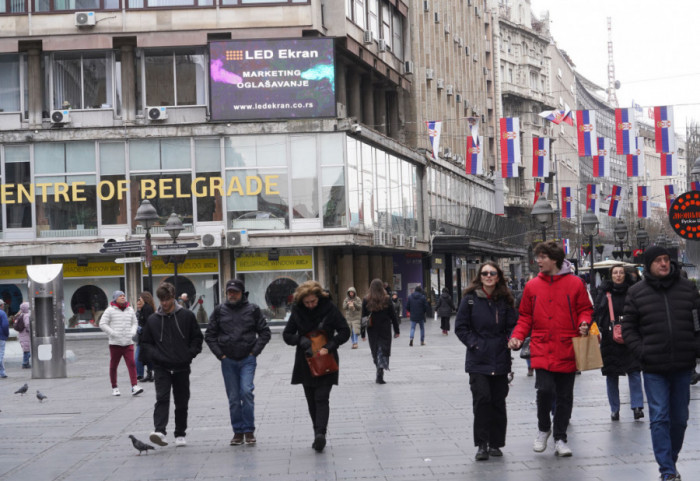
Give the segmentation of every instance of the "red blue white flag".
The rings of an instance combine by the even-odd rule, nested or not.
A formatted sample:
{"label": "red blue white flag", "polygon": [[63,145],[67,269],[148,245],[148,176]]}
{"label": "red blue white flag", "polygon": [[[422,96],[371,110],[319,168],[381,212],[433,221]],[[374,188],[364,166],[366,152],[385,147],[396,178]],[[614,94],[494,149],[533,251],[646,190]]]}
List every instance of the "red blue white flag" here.
{"label": "red blue white flag", "polygon": [[576,113],[576,118],[578,137],[578,156],[592,156],[597,154],[596,141],[597,137],[596,130],[595,111],[589,110],[578,110]]}
{"label": "red blue white flag", "polygon": [[626,156],[627,170],[627,177],[636,177],[643,176],[645,172],[645,164],[643,146],[644,139],[641,137],[635,137],[635,148],[630,154]]}
{"label": "red blue white flag", "polygon": [[571,187],[562,187],[561,204],[561,208],[562,218],[572,218],[572,209],[571,204],[573,199],[571,195]]}
{"label": "red blue white flag", "polygon": [[568,238],[564,238],[562,242],[563,243],[563,247],[565,254],[565,255],[569,255],[570,251],[570,243]]}
{"label": "red blue white flag", "polygon": [[534,203],[536,203],[539,197],[539,196],[544,195],[546,199],[548,192],[548,184],[544,182],[539,181],[535,181],[535,186]]}
{"label": "red blue white flag", "polygon": [[667,184],[669,185],[664,185],[665,196],[667,209],[667,213],[671,212],[670,211],[671,206],[675,200],[677,195],[675,191],[676,190],[674,185],[672,184]]}
{"label": "red blue white flag", "polygon": [[442,121],[427,121],[426,124],[432,149],[432,154],[434,159],[438,159],[439,146],[440,142],[441,130]]}
{"label": "red blue white flag", "polygon": [[502,165],[506,164],[521,163],[520,146],[520,139],[519,118],[515,117],[509,118],[500,118],[500,132],[501,162]]}
{"label": "red blue white flag", "polygon": [[675,153],[660,153],[660,176],[673,176],[678,175],[678,162]]}
{"label": "red blue white flag", "polygon": [[655,133],[656,153],[672,153],[676,151],[675,145],[675,141],[673,113],[673,106],[660,106],[658,107],[654,107],[654,121]]}
{"label": "red blue white flag", "polygon": [[636,124],[633,109],[629,108],[619,108],[615,110],[616,154],[623,155],[631,154],[636,148]]}
{"label": "red blue white flag", "polygon": [[568,108],[564,110],[549,110],[540,112],[538,115],[545,119],[550,121],[557,125],[558,125],[564,122],[570,125],[573,125],[573,118],[572,111]]}
{"label": "red blue white flag", "polygon": [[700,181],[692,181],[691,184],[691,191],[700,191]]}
{"label": "red blue white flag", "polygon": [[600,186],[596,184],[587,184],[586,197],[586,210],[591,209],[596,216],[599,212],[600,202]]}
{"label": "red blue white flag", "polygon": [[649,203],[648,186],[641,186],[641,185],[637,187],[638,195],[638,203],[637,216],[640,218],[649,218]]}
{"label": "red blue white flag", "polygon": [[502,178],[515,178],[519,177],[519,173],[518,166],[521,164],[515,163],[502,163],[501,168],[502,166]]}
{"label": "red blue white flag", "polygon": [[550,154],[549,150],[550,140],[549,138],[533,136],[533,154],[532,177],[547,177],[550,172]]}
{"label": "red blue white flag", "polygon": [[610,160],[608,156],[611,154],[609,144],[609,139],[602,137],[597,137],[597,144],[598,147],[597,154],[593,156],[593,177],[610,177]]}
{"label": "red blue white flag", "polygon": [[617,217],[621,212],[622,187],[617,185],[613,185],[612,188],[610,204],[608,212],[608,216],[613,217]]}
{"label": "red blue white flag", "polygon": [[477,137],[477,142],[475,143],[472,136],[467,136],[466,174],[483,175],[483,151],[482,147],[483,143],[483,136]]}

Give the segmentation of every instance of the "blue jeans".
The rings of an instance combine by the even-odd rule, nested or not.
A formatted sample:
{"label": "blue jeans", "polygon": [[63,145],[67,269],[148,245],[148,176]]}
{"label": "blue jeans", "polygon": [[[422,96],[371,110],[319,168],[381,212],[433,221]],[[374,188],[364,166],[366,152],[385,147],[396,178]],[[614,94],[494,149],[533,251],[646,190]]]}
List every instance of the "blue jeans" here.
{"label": "blue jeans", "polygon": [[358,336],[352,328],[351,330],[351,340],[353,344],[356,344],[358,341],[359,336]]}
{"label": "blue jeans", "polygon": [[4,356],[5,352],[6,340],[0,340],[0,377],[6,377],[5,369],[3,364]]}
{"label": "blue jeans", "polygon": [[23,364],[22,362],[23,367],[28,367],[30,363],[29,363],[31,355],[31,353],[30,351],[26,351],[24,352],[23,353]]}
{"label": "blue jeans", "polygon": [[414,338],[415,332],[416,324],[419,324],[420,328],[421,340],[421,342],[424,342],[425,336],[425,320],[417,321],[411,320],[410,338],[411,340]]}
{"label": "blue jeans", "polygon": [[254,378],[257,362],[255,356],[250,355],[241,360],[236,360],[225,358],[221,361],[221,369],[229,402],[230,418],[234,434],[254,432],[255,428],[254,417]]}
{"label": "blue jeans", "polygon": [[[631,409],[639,408],[643,408],[644,399],[643,395],[641,375],[640,371],[634,371],[627,374],[630,393],[630,404]],[[620,408],[619,383],[619,376],[613,375],[606,376],[607,392],[611,412],[619,412]]]}
{"label": "blue jeans", "polygon": [[643,372],[644,384],[649,411],[651,435],[654,454],[661,474],[676,474],[675,466],[682,447],[689,414],[690,386],[690,380],[692,371],[689,369],[660,374]]}

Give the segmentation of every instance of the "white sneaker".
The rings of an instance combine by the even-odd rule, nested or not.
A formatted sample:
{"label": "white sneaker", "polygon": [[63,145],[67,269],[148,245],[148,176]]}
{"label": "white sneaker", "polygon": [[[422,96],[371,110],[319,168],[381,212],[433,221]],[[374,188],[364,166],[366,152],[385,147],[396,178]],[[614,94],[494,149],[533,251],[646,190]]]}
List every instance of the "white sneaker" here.
{"label": "white sneaker", "polygon": [[186,441],[185,437],[176,437],[175,442],[176,447],[186,446]]}
{"label": "white sneaker", "polygon": [[167,446],[168,444],[163,433],[157,432],[152,432],[149,437],[150,441],[160,446]]}
{"label": "white sneaker", "polygon": [[143,390],[140,386],[136,385],[134,385],[133,387],[132,385],[131,392],[133,396],[135,396],[140,394],[144,391]]}
{"label": "white sneaker", "polygon": [[114,387],[116,388],[113,388],[112,393],[113,396],[120,396],[120,392],[118,388]]}
{"label": "white sneaker", "polygon": [[536,452],[544,452],[547,446],[547,441],[552,431],[544,432],[539,431],[537,436],[533,444],[533,450]]}
{"label": "white sneaker", "polygon": [[572,456],[572,452],[565,441],[561,440],[557,440],[555,443],[555,455],[557,456],[564,457],[568,457]]}

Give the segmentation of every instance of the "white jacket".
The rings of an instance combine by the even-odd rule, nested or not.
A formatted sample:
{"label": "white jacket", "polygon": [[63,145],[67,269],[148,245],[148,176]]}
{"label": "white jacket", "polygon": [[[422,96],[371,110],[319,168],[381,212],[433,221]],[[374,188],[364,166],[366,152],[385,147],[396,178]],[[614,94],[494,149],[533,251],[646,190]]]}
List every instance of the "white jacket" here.
{"label": "white jacket", "polygon": [[127,346],[133,344],[133,337],[137,331],[138,323],[135,312],[130,305],[122,311],[120,308],[110,305],[105,311],[101,318],[99,326],[109,337],[109,344],[114,345]]}

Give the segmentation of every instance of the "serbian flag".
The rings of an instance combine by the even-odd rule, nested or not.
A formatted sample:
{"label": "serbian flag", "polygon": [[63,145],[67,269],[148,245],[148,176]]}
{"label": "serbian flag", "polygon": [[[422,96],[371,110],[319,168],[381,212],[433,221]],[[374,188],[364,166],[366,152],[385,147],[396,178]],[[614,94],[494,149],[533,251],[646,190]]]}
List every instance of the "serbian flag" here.
{"label": "serbian flag", "polygon": [[641,186],[641,185],[637,187],[638,195],[638,203],[637,216],[640,218],[649,218],[649,197],[648,193],[649,189],[648,186]]}
{"label": "serbian flag", "polygon": [[549,147],[549,138],[541,137],[533,136],[533,154],[532,177],[546,177],[550,174],[549,163],[550,156]]}
{"label": "serbian flag", "polygon": [[596,132],[595,111],[589,110],[576,110],[576,118],[578,137],[578,152],[579,156],[591,156],[595,155],[597,150],[596,145],[596,141],[597,137]]}
{"label": "serbian flag", "polygon": [[569,255],[570,251],[570,243],[568,238],[566,238],[562,240],[564,252],[565,252],[565,255]]}
{"label": "serbian flag", "polygon": [[518,166],[521,164],[511,163],[502,163],[502,178],[515,178],[519,177]]}
{"label": "serbian flag", "polygon": [[656,153],[672,153],[676,151],[675,144],[673,113],[673,106],[661,106],[659,107],[654,107],[654,121],[655,133]]}
{"label": "serbian flag", "polygon": [[[479,131],[479,117],[471,116],[466,118],[469,125],[471,135],[474,143],[478,143]],[[483,145],[480,142],[479,145]]]}
{"label": "serbian flag", "polygon": [[564,122],[570,125],[573,125],[573,119],[571,110],[567,108],[568,109],[562,110],[548,110],[540,112],[538,115],[543,118],[552,122],[557,125],[558,125]]}
{"label": "serbian flag", "polygon": [[520,132],[519,125],[519,118],[515,117],[509,118],[500,118],[500,133],[501,137],[500,141],[501,153],[501,164],[507,164],[520,163],[520,145],[519,136]]}
{"label": "serbian flag", "polygon": [[468,136],[467,141],[466,173],[474,175],[483,175],[483,152],[482,148],[483,142],[483,136],[477,138],[476,144],[472,136]]}
{"label": "serbian flag", "polygon": [[670,211],[671,205],[672,205],[676,198],[675,187],[672,183],[668,185],[664,185],[665,196],[666,200],[667,212],[668,214]]}
{"label": "serbian flag", "polygon": [[623,155],[631,154],[636,148],[635,136],[636,132],[636,124],[633,109],[629,108],[619,108],[615,110],[615,122],[616,144],[616,154]]}
{"label": "serbian flag", "polygon": [[539,196],[543,195],[546,197],[548,193],[548,184],[544,182],[539,181],[535,181],[535,188],[534,203],[536,203],[539,197]]}
{"label": "serbian flag", "polygon": [[660,153],[660,176],[673,176],[678,175],[678,163],[676,155],[673,153]]}
{"label": "serbian flag", "polygon": [[645,164],[643,146],[643,137],[635,137],[635,148],[630,154],[626,156],[627,164],[627,177],[636,177],[643,176],[645,172]]}
{"label": "serbian flag", "polygon": [[613,185],[611,195],[610,206],[608,212],[608,216],[613,217],[618,217],[618,214],[621,213],[621,205],[622,187],[617,185]]}
{"label": "serbian flag", "polygon": [[610,153],[609,143],[609,139],[602,137],[597,137],[597,144],[598,147],[597,154],[593,156],[593,177],[610,177],[610,161],[608,157]]}
{"label": "serbian flag", "polygon": [[441,132],[441,121],[427,121],[426,124],[432,149],[433,158],[437,160],[438,156]]}
{"label": "serbian flag", "polygon": [[562,218],[572,218],[572,211],[571,204],[572,200],[571,191],[571,187],[562,187],[561,204],[561,208]]}
{"label": "serbian flag", "polygon": [[692,181],[691,184],[691,191],[700,191],[700,181]]}
{"label": "serbian flag", "polygon": [[586,195],[586,209],[591,209],[596,216],[599,212],[600,202],[600,186],[596,184],[587,184]]}

